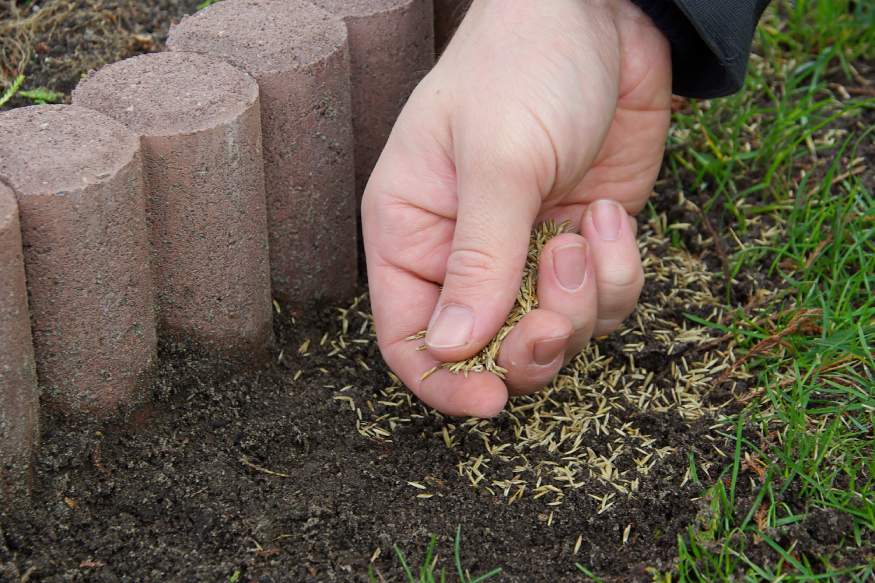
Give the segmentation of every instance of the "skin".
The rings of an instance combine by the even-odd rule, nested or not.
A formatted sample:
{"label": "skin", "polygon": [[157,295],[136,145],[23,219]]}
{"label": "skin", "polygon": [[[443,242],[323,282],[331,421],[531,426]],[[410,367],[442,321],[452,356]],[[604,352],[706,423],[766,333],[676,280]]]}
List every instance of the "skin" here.
{"label": "skin", "polygon": [[[423,402],[448,415],[493,416],[503,409],[509,395],[530,393],[548,384],[565,361],[579,352],[593,337],[613,332],[635,307],[644,280],[632,216],[644,207],[659,171],[669,124],[671,93],[670,51],[664,36],[630,0],[476,0],[438,64],[414,91],[397,122],[366,189],[361,209],[372,304],[379,346],[388,365]],[[509,371],[505,382],[490,373],[454,375],[442,369],[420,381],[422,374],[440,362],[467,359],[488,343],[506,319],[518,290],[532,226],[545,219],[570,220],[579,232],[559,235],[545,246],[538,276],[539,309],[527,314],[502,344],[498,362]],[[427,327],[425,352],[404,339]]]}

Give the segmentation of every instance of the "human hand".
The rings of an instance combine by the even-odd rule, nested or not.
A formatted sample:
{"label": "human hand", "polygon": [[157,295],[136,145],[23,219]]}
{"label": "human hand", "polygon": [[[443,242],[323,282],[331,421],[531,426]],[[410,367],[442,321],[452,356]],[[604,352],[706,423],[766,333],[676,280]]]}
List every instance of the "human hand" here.
{"label": "human hand", "polygon": [[[366,189],[361,209],[372,306],[379,346],[389,366],[422,401],[449,415],[493,416],[503,408],[509,394],[529,393],[549,383],[567,358],[575,356],[592,337],[613,331],[634,309],[644,279],[631,214],[644,207],[660,167],[670,116],[671,80],[669,47],[663,35],[630,0],[476,0],[438,64],[414,91],[397,122]],[[423,380],[421,376],[438,363],[467,359],[487,344],[503,324],[518,291],[532,227],[543,219],[569,220],[582,234],[565,233],[546,244],[538,273],[539,308],[527,314],[503,342],[498,361],[508,371],[505,381],[490,373],[455,375],[442,368]],[[425,352],[404,339],[428,327]]]}

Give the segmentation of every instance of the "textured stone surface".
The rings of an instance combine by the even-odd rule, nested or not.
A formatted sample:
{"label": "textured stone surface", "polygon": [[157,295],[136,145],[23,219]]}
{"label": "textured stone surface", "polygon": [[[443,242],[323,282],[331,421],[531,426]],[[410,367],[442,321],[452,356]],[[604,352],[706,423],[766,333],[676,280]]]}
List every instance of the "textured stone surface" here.
{"label": "textured stone surface", "polygon": [[434,0],[435,45],[437,52],[441,52],[451,38],[462,19],[467,8],[470,4],[472,0]]}
{"label": "textured stone surface", "polygon": [[159,333],[191,340],[212,350],[246,354],[263,352],[271,337],[271,299],[258,86],[250,75],[213,56],[166,52],[135,57],[106,66],[80,83],[73,95],[74,104],[92,108],[119,121],[141,137],[145,166],[148,217],[150,221]]}
{"label": "textured stone surface", "polygon": [[156,340],[140,150],[137,137],[116,122],[96,112],[74,106],[38,106],[13,110],[0,115],[0,178],[12,188],[18,201],[35,352],[43,404],[66,413],[110,415],[121,405],[136,404],[142,397],[154,363]]}
{"label": "textured stone surface", "polygon": [[227,0],[186,18],[172,28],[167,44],[172,50],[214,54],[245,70],[257,80],[260,89],[272,284],[274,295],[292,303],[318,298],[341,300],[353,295],[357,278],[354,167],[350,105],[349,60],[346,31],[342,21],[315,6],[296,0]]}
{"label": "textured stone surface", "polygon": [[348,29],[351,64],[353,125],[355,134],[356,189],[360,198],[371,172],[386,142],[397,117],[413,89],[434,64],[433,0],[313,0],[316,4],[343,19]]}
{"label": "textured stone surface", "polygon": [[24,499],[29,490],[31,457],[38,438],[38,394],[27,298],[19,219],[16,201],[12,190],[0,183],[0,508],[8,508]]}

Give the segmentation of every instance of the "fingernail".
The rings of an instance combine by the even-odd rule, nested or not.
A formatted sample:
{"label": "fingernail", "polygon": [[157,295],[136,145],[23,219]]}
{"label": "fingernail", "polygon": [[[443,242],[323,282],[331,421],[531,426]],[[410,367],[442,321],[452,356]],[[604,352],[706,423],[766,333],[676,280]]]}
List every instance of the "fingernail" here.
{"label": "fingernail", "polygon": [[450,304],[443,307],[433,319],[429,326],[425,341],[429,347],[439,349],[461,347],[469,342],[474,326],[474,315],[472,310],[464,305]]}
{"label": "fingernail", "polygon": [[550,364],[556,360],[564,350],[569,336],[546,339],[537,341],[533,346],[533,359],[537,365],[546,365]]}
{"label": "fingernail", "polygon": [[612,201],[597,201],[591,205],[591,211],[593,223],[595,228],[602,240],[609,241],[614,241],[619,237],[621,225],[625,213],[617,203]]}
{"label": "fingernail", "polygon": [[587,269],[587,247],[583,244],[572,244],[553,250],[553,265],[555,275],[561,287],[567,291],[576,291],[582,286],[585,280]]}

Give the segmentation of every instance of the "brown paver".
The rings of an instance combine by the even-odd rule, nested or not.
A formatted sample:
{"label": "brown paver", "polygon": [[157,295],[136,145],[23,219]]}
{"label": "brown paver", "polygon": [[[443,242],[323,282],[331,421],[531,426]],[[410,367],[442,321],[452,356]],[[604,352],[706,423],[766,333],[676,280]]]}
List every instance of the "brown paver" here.
{"label": "brown paver", "polygon": [[433,4],[431,0],[314,0],[314,3],[343,19],[348,29],[351,65],[353,125],[355,132],[356,189],[360,198],[371,172],[386,142],[397,117],[413,89],[434,64]]}
{"label": "brown paver", "polygon": [[74,104],[92,108],[119,121],[141,137],[147,192],[147,210],[152,230],[153,264],[160,334],[190,340],[214,350],[239,354],[262,353],[272,337],[270,283],[258,84],[248,74],[218,58],[198,54],[166,52],[139,56],[106,66],[82,81],[72,95]]}
{"label": "brown paver", "polygon": [[297,0],[224,0],[188,17],[172,28],[167,44],[173,50],[217,55],[251,74],[258,81],[261,103],[272,284],[274,296],[296,303],[316,298],[335,300],[352,297],[357,279],[356,208],[350,104],[349,59],[346,30],[342,21],[311,4]]}
{"label": "brown paver", "polygon": [[137,404],[141,399],[155,361],[156,339],[141,158],[138,138],[117,122],[94,111],[75,106],[37,106],[12,110],[0,115],[0,176],[16,194],[19,208],[35,353],[43,404],[60,412],[100,416],[112,414],[118,406]]}
{"label": "brown paver", "polygon": [[451,38],[462,19],[468,6],[469,6],[472,0],[434,0],[435,47],[440,54]]}
{"label": "brown paver", "polygon": [[24,499],[29,490],[31,457],[38,440],[38,393],[27,297],[20,227],[16,200],[12,191],[0,182],[0,511]]}

